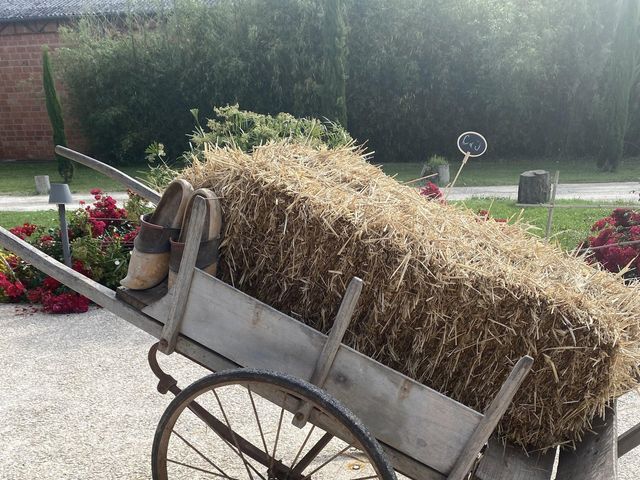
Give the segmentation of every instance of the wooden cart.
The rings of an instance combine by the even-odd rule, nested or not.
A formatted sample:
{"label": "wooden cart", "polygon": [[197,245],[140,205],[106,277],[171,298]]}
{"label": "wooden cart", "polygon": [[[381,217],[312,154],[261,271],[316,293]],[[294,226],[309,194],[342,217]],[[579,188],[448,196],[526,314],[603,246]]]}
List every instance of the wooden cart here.
{"label": "wooden cart", "polygon": [[[152,454],[153,479],[196,478],[314,479],[318,478],[391,479],[400,476],[423,480],[460,480],[474,474],[482,480],[519,479],[550,480],[557,452],[527,456],[521,449],[500,443],[491,435],[534,362],[529,356],[520,359],[488,408],[481,414],[340,343],[363,285],[357,277],[350,282],[328,337],[195,267],[199,236],[198,227],[189,230],[176,284],[168,292],[165,284],[147,291],[111,290],[70,269],[0,227],[0,245],[99,305],[159,339],[149,352],[150,367],[159,378],[158,391],[177,395],[158,424]],[[560,452],[556,479],[616,479],[617,458],[640,444],[640,424],[617,438],[615,409],[609,409],[605,419],[597,422],[576,451]],[[162,371],[156,359],[157,349],[166,354],[176,352],[215,372],[182,390],[174,379]],[[121,172],[94,159],[59,146],[56,152],[114,178],[152,203],[158,203],[160,195]],[[201,225],[205,215],[204,199],[194,201],[191,225]],[[215,460],[184,433],[192,432],[223,460]],[[225,409],[223,394],[231,395]]]}

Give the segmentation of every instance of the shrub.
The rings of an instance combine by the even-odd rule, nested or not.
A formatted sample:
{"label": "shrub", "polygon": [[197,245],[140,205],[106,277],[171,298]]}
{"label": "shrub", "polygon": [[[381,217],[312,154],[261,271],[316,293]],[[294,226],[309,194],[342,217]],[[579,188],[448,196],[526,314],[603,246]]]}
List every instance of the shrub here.
{"label": "shrub", "polygon": [[[251,152],[254,147],[270,142],[284,139],[308,144],[314,147],[325,145],[330,148],[334,148],[351,144],[353,140],[347,131],[338,124],[328,121],[323,121],[313,118],[297,118],[287,113],[279,113],[273,116],[242,110],[237,105],[213,108],[217,118],[207,120],[207,131],[199,127],[190,137],[192,142],[196,147],[200,147],[205,143],[237,147],[246,152]],[[196,118],[198,112],[194,111]]]}
{"label": "shrub", "polygon": [[[45,102],[48,115],[53,133],[53,145],[67,146],[62,109],[56,90],[48,51],[44,48],[42,56],[43,72],[43,84],[45,95]],[[70,160],[55,153],[58,165],[58,172],[65,183],[69,183],[73,177],[74,167]]]}
{"label": "shrub", "polygon": [[640,212],[629,209],[616,209],[610,215],[595,222],[591,229],[593,233],[582,245],[593,249],[591,254],[588,258],[593,262],[597,262],[610,272],[618,273],[629,267],[624,275],[626,279],[640,278],[640,243],[628,243],[632,242],[640,242]]}
{"label": "shrub", "polygon": [[[169,5],[151,18],[137,13],[114,19],[84,18],[65,33],[65,44],[75,46],[60,50],[64,66],[63,79],[73,108],[96,152],[109,161],[142,160],[145,147],[158,138],[165,143],[170,159],[185,149],[191,122],[188,112],[191,107],[207,112],[215,105],[238,103],[246,109],[273,115],[280,112],[342,121],[346,109],[349,131],[377,152],[377,161],[422,161],[426,152],[456,153],[455,140],[464,125],[479,125],[492,140],[492,151],[499,155],[556,155],[560,152],[586,156],[597,150],[597,106],[601,79],[614,26],[616,2],[533,0],[529,2],[402,0],[319,1],[307,0],[219,0],[213,1],[179,0],[151,3]],[[639,107],[635,104],[630,126],[637,132]]]}
{"label": "shrub", "polygon": [[427,160],[427,165],[433,169],[435,169],[439,166],[446,165],[448,165],[448,162],[446,158],[442,156],[437,155],[433,155]]}
{"label": "shrub", "polygon": [[306,0],[284,0],[270,3],[259,0],[206,2],[197,0],[176,0],[171,7],[158,12],[152,17],[132,12],[123,18],[111,19],[84,17],[73,27],[64,31],[65,44],[74,46],[59,49],[63,70],[62,78],[70,93],[71,106],[94,150],[109,162],[142,161],[145,147],[157,139],[163,139],[169,158],[174,158],[188,147],[186,134],[191,131],[192,120],[188,109],[210,111],[213,106],[238,102],[250,110],[269,113],[285,111],[300,116],[332,117],[334,111],[323,111],[324,97],[338,89],[324,84],[337,82],[335,74],[329,79],[330,68],[323,61],[328,45],[323,25],[327,14],[324,3]]}

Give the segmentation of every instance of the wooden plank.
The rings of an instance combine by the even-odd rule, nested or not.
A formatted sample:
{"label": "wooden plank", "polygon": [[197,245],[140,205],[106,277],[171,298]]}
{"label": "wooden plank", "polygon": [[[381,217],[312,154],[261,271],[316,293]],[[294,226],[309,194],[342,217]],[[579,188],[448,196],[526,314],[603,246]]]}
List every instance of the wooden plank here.
{"label": "wooden plank", "polygon": [[489,440],[487,449],[474,475],[481,480],[547,480],[551,478],[555,457],[555,450],[550,451],[543,455],[538,453],[527,456],[522,449],[509,445],[504,445],[494,436]]}
{"label": "wooden plank", "polygon": [[166,280],[157,286],[146,290],[132,290],[125,287],[119,287],[116,292],[116,297],[137,309],[141,310],[150,304],[154,303],[167,294],[168,289]]}
{"label": "wooden plank", "polygon": [[161,197],[161,195],[137,180],[110,166],[95,159],[65,147],[59,145],[54,148],[57,154],[93,169],[121,183],[127,188],[154,204],[158,204]]}
{"label": "wooden plank", "polygon": [[[371,359],[343,345],[339,349],[324,387],[326,391],[348,406],[379,440],[410,457],[421,460],[439,472],[449,472],[481,419],[482,415]],[[242,366],[268,369],[285,372],[300,378],[310,378],[327,337],[319,332],[268,306],[196,268],[185,312],[181,331],[185,336],[198,340],[202,345]],[[172,299],[170,295],[142,311],[165,322]]]}
{"label": "wooden plank", "polygon": [[615,408],[607,408],[605,419],[595,418],[592,427],[593,432],[586,434],[575,451],[561,451],[557,470],[556,480],[615,480],[617,476],[617,447],[618,443]]}
{"label": "wooden plank", "polygon": [[[360,278],[354,277],[349,284],[340,306],[326,342],[318,358],[309,383],[311,383],[322,388],[323,387],[334,360],[350,322],[362,289],[363,283]],[[302,428],[306,423],[311,410],[311,404],[308,403],[301,406],[300,410],[296,413],[292,422],[297,427]]]}
{"label": "wooden plank", "polygon": [[524,356],[519,360],[502,386],[500,390],[485,412],[483,418],[478,425],[466,445],[464,450],[456,462],[455,466],[449,474],[448,480],[463,480],[468,474],[475,462],[478,454],[494,431],[498,423],[508,408],[523,381],[529,372],[533,364],[533,358],[529,356]]}
{"label": "wooden plank", "polygon": [[618,441],[618,458],[624,455],[640,445],[640,423],[627,430],[626,432],[619,436]]}
{"label": "wooden plank", "polygon": [[187,231],[183,253],[175,284],[172,288],[172,302],[169,308],[169,314],[163,328],[158,350],[168,355],[174,351],[189,293],[195,269],[196,261],[202,236],[202,229],[208,209],[204,197],[196,196],[193,202],[189,224]]}
{"label": "wooden plank", "polygon": [[354,277],[349,284],[346,292],[335,319],[327,340],[317,361],[316,366],[309,382],[322,387],[326,380],[345,333],[349,325],[359,297],[362,289],[363,283],[360,278]]}
{"label": "wooden plank", "polygon": [[407,456],[383,443],[379,442],[384,451],[387,458],[396,471],[412,479],[421,480],[446,480],[446,476],[443,474],[412,458]]}

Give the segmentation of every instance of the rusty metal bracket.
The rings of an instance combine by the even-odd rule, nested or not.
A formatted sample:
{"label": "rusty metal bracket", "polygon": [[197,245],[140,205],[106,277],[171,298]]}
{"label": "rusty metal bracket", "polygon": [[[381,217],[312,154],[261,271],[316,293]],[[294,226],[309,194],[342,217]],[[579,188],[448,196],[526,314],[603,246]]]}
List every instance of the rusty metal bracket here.
{"label": "rusty metal bracket", "polygon": [[165,394],[170,391],[175,395],[177,395],[182,391],[177,385],[177,380],[170,375],[164,372],[157,361],[158,343],[155,343],[150,349],[148,353],[148,361],[152,371],[160,381],[157,386],[157,390],[162,394]]}

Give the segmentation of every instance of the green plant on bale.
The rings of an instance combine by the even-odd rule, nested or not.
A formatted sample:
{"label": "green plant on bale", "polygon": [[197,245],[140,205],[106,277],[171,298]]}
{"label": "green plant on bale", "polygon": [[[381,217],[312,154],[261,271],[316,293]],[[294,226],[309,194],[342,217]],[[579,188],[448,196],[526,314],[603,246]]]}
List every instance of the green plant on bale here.
{"label": "green plant on bale", "polygon": [[[273,116],[242,110],[236,105],[213,108],[217,118],[207,120],[207,130],[203,129],[198,123],[195,131],[191,136],[191,142],[198,148],[202,149],[204,144],[235,147],[249,153],[256,147],[273,141],[282,140],[307,144],[313,147],[328,146],[330,149],[352,144],[353,140],[347,131],[337,123],[310,118],[297,118],[290,114],[283,112]],[[198,110],[191,111],[197,122]]]}
{"label": "green plant on bale", "polygon": [[[53,132],[53,140],[54,148],[56,145],[67,146],[62,109],[56,90],[48,51],[45,46],[42,53],[43,76],[43,84],[47,111]],[[58,171],[65,183],[69,183],[72,179],[74,171],[73,165],[71,161],[55,153],[58,164]]]}

